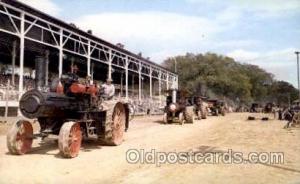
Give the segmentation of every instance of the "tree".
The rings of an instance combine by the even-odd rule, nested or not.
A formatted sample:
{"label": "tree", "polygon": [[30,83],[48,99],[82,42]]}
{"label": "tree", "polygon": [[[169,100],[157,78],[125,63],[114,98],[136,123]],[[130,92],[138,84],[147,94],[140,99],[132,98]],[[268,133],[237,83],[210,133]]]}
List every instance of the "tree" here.
{"label": "tree", "polygon": [[[236,102],[236,98],[240,102],[246,104],[256,101],[261,102],[276,101],[282,103],[287,101],[285,92],[289,92],[291,100],[295,99],[297,90],[289,83],[282,81],[275,81],[273,75],[255,65],[243,64],[237,62],[233,59],[228,57],[212,53],[200,54],[187,53],[185,56],[176,56],[175,58],[177,62],[177,72],[179,76],[179,85],[181,89],[186,91],[191,95],[205,95],[212,98],[226,98]],[[175,63],[173,58],[169,58],[162,64],[167,68],[174,71]]]}

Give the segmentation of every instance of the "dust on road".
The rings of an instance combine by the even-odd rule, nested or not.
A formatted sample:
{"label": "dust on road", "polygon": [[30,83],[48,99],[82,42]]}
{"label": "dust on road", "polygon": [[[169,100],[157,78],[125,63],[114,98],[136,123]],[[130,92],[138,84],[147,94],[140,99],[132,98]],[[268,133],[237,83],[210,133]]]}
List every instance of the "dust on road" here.
{"label": "dust on road", "polygon": [[[10,155],[6,147],[6,139],[5,135],[0,135],[0,183],[125,183],[296,183],[300,181],[300,129],[283,129],[284,122],[275,120],[265,121],[258,120],[252,121],[246,121],[249,114],[245,113],[234,113],[223,117],[210,117],[206,120],[197,121],[193,124],[186,124],[182,126],[177,124],[164,125],[160,123],[161,116],[137,118],[132,122],[130,129],[125,138],[125,142],[120,146],[116,147],[102,146],[92,141],[85,142],[78,157],[74,159],[61,158],[55,141],[49,141],[42,143],[38,140],[34,142],[34,148],[29,154],[18,156]],[[246,154],[250,152],[284,152],[284,164],[273,165],[269,164],[227,164],[223,163],[213,164],[164,164],[158,167],[154,164],[129,164],[126,160],[126,152],[131,149],[142,150],[150,152],[153,148],[157,152],[175,152],[194,150],[220,150],[225,152],[229,149]]]}

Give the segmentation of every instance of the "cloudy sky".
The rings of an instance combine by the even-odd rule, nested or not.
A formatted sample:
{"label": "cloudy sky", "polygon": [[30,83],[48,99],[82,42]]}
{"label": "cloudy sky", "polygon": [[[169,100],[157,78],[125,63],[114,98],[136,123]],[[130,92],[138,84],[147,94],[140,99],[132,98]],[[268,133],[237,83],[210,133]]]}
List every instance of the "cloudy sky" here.
{"label": "cloudy sky", "polygon": [[183,54],[187,52],[199,53],[214,52],[232,57],[239,61],[258,65],[270,72],[274,73],[277,79],[289,81],[296,86],[296,59],[295,50],[300,50],[300,0],[185,0],[65,0],[20,0],[67,22],[72,22],[84,30],[92,29],[94,34],[108,41],[115,43],[122,42],[128,50],[137,53],[142,51],[144,56],[149,56],[154,61],[158,63],[171,56]]}

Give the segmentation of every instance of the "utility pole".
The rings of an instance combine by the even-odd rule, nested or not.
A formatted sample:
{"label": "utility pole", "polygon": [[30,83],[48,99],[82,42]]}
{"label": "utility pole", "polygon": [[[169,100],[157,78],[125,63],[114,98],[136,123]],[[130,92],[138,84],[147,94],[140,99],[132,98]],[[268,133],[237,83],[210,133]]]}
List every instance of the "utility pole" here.
{"label": "utility pole", "polygon": [[295,52],[295,53],[297,56],[297,73],[298,87],[299,99],[300,101],[300,85],[299,72],[299,54],[300,52],[298,51]]}

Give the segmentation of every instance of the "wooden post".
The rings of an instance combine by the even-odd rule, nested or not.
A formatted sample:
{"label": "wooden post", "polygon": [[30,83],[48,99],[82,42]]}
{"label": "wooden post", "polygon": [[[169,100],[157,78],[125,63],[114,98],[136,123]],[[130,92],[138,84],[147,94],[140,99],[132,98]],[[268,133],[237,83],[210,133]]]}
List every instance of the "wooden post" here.
{"label": "wooden post", "polygon": [[5,116],[4,114],[5,118],[5,123],[9,122],[8,121],[8,105],[9,97],[8,99],[9,94],[10,80],[8,80],[7,85],[5,92],[5,103],[6,101],[5,106]]}
{"label": "wooden post", "polygon": [[15,69],[16,55],[16,50],[17,42],[15,39],[13,42],[12,54],[11,52],[12,58],[12,85],[15,86]]}

